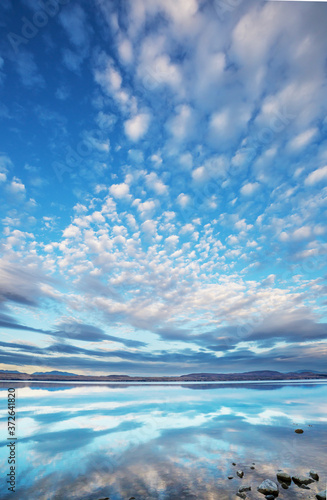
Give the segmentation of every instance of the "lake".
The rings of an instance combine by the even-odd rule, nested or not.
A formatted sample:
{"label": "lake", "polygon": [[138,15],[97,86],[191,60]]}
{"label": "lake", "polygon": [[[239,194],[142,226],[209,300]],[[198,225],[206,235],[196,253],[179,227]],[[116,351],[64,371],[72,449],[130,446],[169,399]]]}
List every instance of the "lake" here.
{"label": "lake", "polygon": [[[190,499],[213,500],[235,500],[239,485],[251,485],[253,490],[246,494],[249,499],[265,499],[264,495],[257,492],[257,486],[266,478],[276,481],[276,470],[282,469],[291,474],[306,474],[313,468],[321,475],[319,482],[310,485],[310,490],[301,489],[293,483],[288,490],[280,489],[279,499],[315,499],[315,493],[326,488],[327,454],[327,382],[312,382],[205,384],[117,384],[14,383],[0,383],[1,411],[1,499],[37,500],[64,499],[95,500],[108,497],[112,500],[146,499],[175,500]],[[16,387],[16,493],[10,492],[6,483],[8,471],[7,394],[8,387]],[[242,470],[245,474],[241,480],[235,470]],[[296,428],[304,429],[304,434],[294,433]]]}

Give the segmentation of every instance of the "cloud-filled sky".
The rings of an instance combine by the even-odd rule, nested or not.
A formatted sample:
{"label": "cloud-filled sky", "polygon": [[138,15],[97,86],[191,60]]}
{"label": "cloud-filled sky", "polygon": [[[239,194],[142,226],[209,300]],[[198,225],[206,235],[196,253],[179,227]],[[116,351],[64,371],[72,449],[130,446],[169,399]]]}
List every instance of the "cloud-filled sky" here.
{"label": "cloud-filled sky", "polygon": [[172,375],[199,372],[237,372],[261,369],[287,371],[305,369],[323,370],[327,348],[326,284],[327,222],[327,34],[327,4],[320,2],[290,2],[182,0],[75,0],[21,0],[1,2],[0,79],[0,117],[1,121],[0,180],[2,220],[0,278],[1,368],[31,372],[58,370],[89,374]]}

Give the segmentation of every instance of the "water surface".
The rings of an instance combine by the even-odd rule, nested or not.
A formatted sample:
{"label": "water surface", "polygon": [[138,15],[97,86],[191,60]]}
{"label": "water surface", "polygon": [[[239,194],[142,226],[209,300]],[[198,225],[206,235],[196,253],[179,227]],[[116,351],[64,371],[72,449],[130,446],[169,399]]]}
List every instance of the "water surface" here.
{"label": "water surface", "polygon": [[[251,485],[253,490],[247,494],[249,499],[265,498],[255,490],[262,480],[268,478],[275,480],[277,469],[283,469],[291,474],[306,474],[311,469],[316,469],[322,478],[307,491],[292,485],[289,490],[281,490],[279,498],[291,499],[314,498],[314,493],[326,487],[327,455],[327,384],[320,382],[293,383],[227,384],[143,385],[113,384],[92,385],[52,383],[53,384],[34,383],[0,383],[1,411],[1,499],[38,500],[53,499],[96,500],[107,497],[111,500],[127,500],[133,496],[138,500],[175,500],[179,499],[224,500],[236,499],[235,494],[241,484]],[[8,387],[15,385],[17,394],[18,438],[17,490],[15,494],[7,491],[6,480],[8,465],[6,400]],[[244,470],[244,479],[237,478],[236,469]],[[300,435],[293,431],[300,426],[305,432]],[[255,462],[255,470],[249,468]]]}

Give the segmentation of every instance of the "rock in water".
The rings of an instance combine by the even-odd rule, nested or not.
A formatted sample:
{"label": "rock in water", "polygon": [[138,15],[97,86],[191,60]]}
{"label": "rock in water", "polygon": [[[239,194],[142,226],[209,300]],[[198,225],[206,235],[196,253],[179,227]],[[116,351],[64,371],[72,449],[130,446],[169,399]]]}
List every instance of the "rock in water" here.
{"label": "rock in water", "polygon": [[285,483],[281,482],[280,484],[283,489],[288,489],[289,487],[289,485]]}
{"label": "rock in water", "polygon": [[265,498],[267,500],[275,500],[275,499],[274,495],[266,495]]}
{"label": "rock in water", "polygon": [[241,492],[251,491],[251,486],[241,486],[238,491]]}
{"label": "rock in water", "polygon": [[237,492],[236,495],[237,496],[243,499],[246,499],[246,494],[241,492]]}
{"label": "rock in water", "polygon": [[295,433],[302,434],[304,431],[301,429],[295,429]]}
{"label": "rock in water", "polygon": [[291,484],[292,479],[290,475],[285,472],[281,471],[277,472],[277,480],[282,483],[289,484]]}
{"label": "rock in water", "polygon": [[229,481],[230,480],[233,479],[233,476],[228,476]]}
{"label": "rock in water", "polygon": [[325,490],[323,491],[322,491],[316,494],[316,496],[317,500],[326,500],[326,490]]}
{"label": "rock in water", "polygon": [[319,481],[319,477],[318,473],[313,470],[310,470],[309,475],[312,478],[316,481]]}
{"label": "rock in water", "polygon": [[278,496],[279,491],[278,488],[277,484],[270,480],[271,479],[267,479],[265,480],[264,480],[258,488],[257,488],[259,492],[265,495],[269,495]]}
{"label": "rock in water", "polygon": [[244,472],[240,470],[239,471],[238,469],[237,474],[240,478],[243,478],[244,474]]}
{"label": "rock in water", "polygon": [[293,482],[299,486],[303,485],[301,484],[307,485],[313,483],[314,481],[312,478],[304,476],[292,476],[292,478]]}

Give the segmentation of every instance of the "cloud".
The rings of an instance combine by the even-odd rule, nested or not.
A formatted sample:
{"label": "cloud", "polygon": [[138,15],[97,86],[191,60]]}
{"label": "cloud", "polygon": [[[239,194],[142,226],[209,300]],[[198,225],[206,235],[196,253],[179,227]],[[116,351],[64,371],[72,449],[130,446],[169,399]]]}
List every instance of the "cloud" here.
{"label": "cloud", "polygon": [[327,165],[325,166],[315,170],[309,174],[305,180],[305,185],[310,186],[314,185],[318,183],[327,179]]}
{"label": "cloud", "polygon": [[128,184],[124,183],[120,183],[122,184],[114,184],[110,186],[109,190],[110,194],[116,198],[120,199],[125,198],[129,195],[129,188]]}
{"label": "cloud", "polygon": [[155,172],[150,172],[152,173],[145,175],[146,184],[149,188],[153,190],[156,194],[160,195],[164,195],[168,194],[168,186],[164,184],[162,180],[161,180]]}
{"label": "cloud", "polygon": [[146,113],[141,113],[131,118],[124,123],[124,127],[125,133],[129,139],[135,142],[139,141],[146,133],[148,129],[150,121],[150,116]]}
{"label": "cloud", "polygon": [[245,184],[242,187],[240,191],[242,195],[247,196],[252,196],[258,189],[260,185],[258,182],[254,182],[254,183],[249,182]]}
{"label": "cloud", "polygon": [[170,132],[173,136],[175,140],[179,141],[191,139],[194,133],[195,120],[194,115],[194,110],[188,105],[180,105],[176,110],[176,115],[169,122],[167,126]]}
{"label": "cloud", "polygon": [[180,193],[177,198],[177,201],[179,205],[183,208],[184,208],[189,204],[190,200],[190,196],[186,194],[182,193]]}
{"label": "cloud", "polygon": [[63,233],[63,237],[68,238],[75,238],[80,236],[81,234],[80,228],[71,224],[71,225],[66,228]]}
{"label": "cloud", "polygon": [[[326,14],[322,4],[307,2],[247,2],[223,15],[217,3],[177,0],[128,0],[123,9],[114,2],[96,2],[94,13],[83,4],[70,4],[38,35],[42,43],[31,42],[34,54],[22,45],[17,58],[5,60],[4,96],[16,89],[16,100],[3,110],[6,143],[0,156],[0,186],[4,212],[1,248],[4,259],[0,269],[1,325],[17,338],[3,355],[7,361],[33,365],[36,356],[27,344],[19,350],[17,346],[28,332],[48,342],[52,336],[54,344],[39,351],[49,367],[76,367],[80,370],[158,372],[210,370],[252,366],[301,366],[300,355],[322,362],[316,344],[324,339],[324,312],[321,300],[326,288],[319,277],[326,275],[326,182],[325,105]],[[61,183],[52,168],[52,162],[60,163],[64,172]],[[49,58],[52,62],[51,81],[45,83]],[[88,88],[80,99],[76,88]],[[32,131],[30,110],[37,119]],[[10,66],[20,76],[15,83]],[[25,0],[37,10],[36,0]]]}
{"label": "cloud", "polygon": [[317,134],[319,129],[315,128],[311,128],[301,133],[292,139],[289,144],[289,147],[294,150],[298,150],[303,148],[307,146]]}
{"label": "cloud", "polygon": [[128,64],[132,62],[133,58],[133,48],[131,43],[129,39],[124,37],[121,37],[118,43],[118,51],[120,58],[123,63]]}
{"label": "cloud", "polygon": [[7,258],[4,258],[0,264],[0,302],[11,302],[32,307],[36,307],[39,303],[40,299],[48,297],[51,289],[46,287],[45,285],[50,285],[56,281],[46,274],[45,270],[42,270],[36,263],[32,266],[23,265],[23,261],[19,264],[12,262]]}
{"label": "cloud", "polygon": [[41,88],[45,86],[45,81],[43,77],[39,72],[32,53],[20,50],[16,60],[16,70],[20,77],[21,81],[23,85],[29,88],[37,87]]}
{"label": "cloud", "polygon": [[[141,341],[130,339],[125,339],[105,333],[103,329],[95,326],[79,322],[72,319],[68,321],[62,321],[57,324],[53,333],[53,335],[56,339],[61,337],[67,339],[88,342],[97,342],[110,341],[126,345],[127,347],[138,348],[145,346],[146,344]],[[65,349],[69,349],[70,345],[64,345]],[[110,353],[106,354],[110,356]]]}

